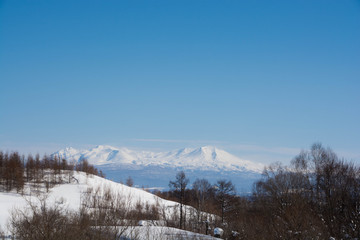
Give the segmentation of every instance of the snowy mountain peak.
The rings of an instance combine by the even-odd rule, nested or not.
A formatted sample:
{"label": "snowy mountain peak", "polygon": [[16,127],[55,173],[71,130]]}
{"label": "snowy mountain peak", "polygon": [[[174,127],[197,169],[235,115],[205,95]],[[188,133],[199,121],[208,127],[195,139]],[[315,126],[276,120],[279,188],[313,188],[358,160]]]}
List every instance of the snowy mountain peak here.
{"label": "snowy mountain peak", "polygon": [[200,147],[199,151],[205,156],[209,157],[213,159],[215,159],[216,158],[218,149],[216,147],[212,146],[203,146],[205,147]]}
{"label": "snowy mountain peak", "polygon": [[93,148],[91,149],[94,150],[118,150],[118,149],[112,146],[106,145],[98,145]]}
{"label": "snowy mountain peak", "polygon": [[206,151],[215,151],[218,149],[214,146],[208,145],[206,146],[200,147],[201,150]]}
{"label": "snowy mountain peak", "polygon": [[59,151],[51,155],[56,155],[57,157],[64,158],[70,161],[71,160],[77,160],[80,155],[80,150],[78,150],[72,147],[66,147],[66,148]]}
{"label": "snowy mountain peak", "polygon": [[196,170],[229,171],[238,171],[242,172],[247,171],[256,172],[260,172],[264,169],[262,164],[241,159],[225,151],[212,146],[204,146],[196,149],[188,148],[183,148],[178,150],[167,152],[136,151],[125,148],[118,148],[106,145],[99,145],[87,150],[79,150],[72,148],[66,148],[55,153],[53,155],[70,160],[80,161],[86,159],[92,164],[98,166],[102,165],[113,166],[127,165],[148,166],[169,167]]}
{"label": "snowy mountain peak", "polygon": [[77,151],[79,151],[74,148],[72,147],[67,147],[62,151],[66,152],[73,153]]}

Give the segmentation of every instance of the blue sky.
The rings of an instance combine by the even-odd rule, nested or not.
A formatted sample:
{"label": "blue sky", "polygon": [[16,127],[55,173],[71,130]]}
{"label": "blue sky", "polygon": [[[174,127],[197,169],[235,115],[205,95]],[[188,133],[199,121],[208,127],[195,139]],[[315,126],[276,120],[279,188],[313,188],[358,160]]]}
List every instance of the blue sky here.
{"label": "blue sky", "polygon": [[341,155],[360,163],[360,1],[315,1],[305,0],[283,1],[107,1],[0,1],[0,149],[5,150],[18,150],[25,153],[49,153],[65,146],[86,147],[100,144],[162,150],[207,145],[215,145],[239,156],[260,162],[287,161],[301,149],[319,141],[331,147]]}

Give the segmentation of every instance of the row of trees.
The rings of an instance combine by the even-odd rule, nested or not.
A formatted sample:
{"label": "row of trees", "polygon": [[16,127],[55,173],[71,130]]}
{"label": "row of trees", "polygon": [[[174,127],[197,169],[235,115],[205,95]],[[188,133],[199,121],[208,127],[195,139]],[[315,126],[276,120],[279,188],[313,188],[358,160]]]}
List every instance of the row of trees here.
{"label": "row of trees", "polygon": [[59,177],[63,171],[67,170],[70,171],[75,170],[85,172],[91,174],[103,176],[103,173],[90,164],[85,160],[79,163],[68,163],[65,159],[61,159],[55,156],[43,156],[41,159],[39,153],[34,157],[31,155],[26,156],[21,155],[17,152],[7,153],[0,151],[0,191],[10,191],[14,189],[18,192],[22,192],[25,182],[37,184],[46,182],[47,186],[57,184],[62,182],[64,178]]}
{"label": "row of trees", "polygon": [[[190,188],[189,184],[189,180],[183,171],[181,171],[176,174],[175,180],[169,182],[170,191],[164,192],[158,192],[157,195],[163,198],[179,202],[179,215],[178,224],[176,227],[207,234],[208,230],[209,224],[216,225],[223,225],[230,214],[229,213],[232,209],[232,205],[233,201],[236,197],[235,187],[231,181],[223,179],[219,180],[213,185],[206,179],[196,179],[192,184]],[[211,213],[221,217],[210,223],[208,217],[204,212]],[[191,205],[196,211],[187,210],[186,205]]]}

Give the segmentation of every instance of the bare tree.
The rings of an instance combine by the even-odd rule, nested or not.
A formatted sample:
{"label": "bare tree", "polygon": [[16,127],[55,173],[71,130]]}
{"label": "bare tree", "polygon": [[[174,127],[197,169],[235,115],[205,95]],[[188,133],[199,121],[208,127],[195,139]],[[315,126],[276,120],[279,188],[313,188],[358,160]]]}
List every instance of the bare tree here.
{"label": "bare tree", "polygon": [[215,185],[216,192],[216,196],[220,204],[221,214],[221,220],[223,224],[224,222],[224,215],[227,210],[228,206],[229,208],[230,197],[233,195],[235,195],[235,187],[231,181],[229,179],[229,181],[222,179],[223,180],[218,180],[216,184]]}
{"label": "bare tree", "polygon": [[183,215],[183,208],[185,197],[185,191],[187,186],[189,182],[189,180],[186,176],[184,172],[185,171],[181,171],[176,174],[176,178],[175,181],[170,181],[169,184],[170,189],[173,189],[179,201],[180,215],[179,224],[179,228],[182,229],[183,227],[184,218]]}
{"label": "bare tree", "polygon": [[1,240],[5,240],[5,234],[0,225],[0,238]]}
{"label": "bare tree", "polygon": [[27,199],[28,207],[25,209],[17,209],[12,212],[10,220],[10,231],[15,238],[21,240],[50,239],[54,240],[67,239],[72,239],[71,236],[73,229],[68,229],[73,226],[69,220],[70,213],[65,209],[61,203],[49,206],[46,197],[35,199]]}
{"label": "bare tree", "polygon": [[130,187],[132,187],[134,184],[134,182],[131,176],[129,176],[126,181],[126,185]]}
{"label": "bare tree", "polygon": [[194,191],[195,191],[197,203],[197,220],[198,222],[202,222],[203,221],[202,216],[202,212],[205,211],[206,201],[210,200],[208,198],[212,189],[212,185],[210,184],[208,180],[204,179],[196,179],[192,186]]}
{"label": "bare tree", "polygon": [[117,240],[121,238],[125,232],[129,232],[129,227],[137,224],[137,219],[132,219],[131,217],[132,210],[131,199],[131,195],[126,196],[119,192],[115,192],[110,189],[110,187],[102,186],[101,188],[99,187],[93,189],[89,189],[82,197],[82,212],[88,214],[92,222],[92,224],[97,230],[96,234],[100,237],[102,236],[106,236],[105,240],[106,239],[110,239]]}
{"label": "bare tree", "polygon": [[263,179],[257,182],[255,188],[255,197],[256,209],[260,214],[264,225],[262,226],[263,230],[269,239],[278,239],[282,238],[291,239],[315,239],[321,236],[325,238],[330,236],[325,234],[324,229],[325,227],[321,219],[312,207],[312,187],[309,178],[300,171],[295,171],[283,166],[278,162],[266,168],[263,174]]}
{"label": "bare tree", "polygon": [[312,191],[313,196],[311,200],[316,208],[315,210],[321,215],[325,222],[331,236],[338,238],[345,238],[349,237],[356,238],[360,238],[360,215],[359,211],[360,207],[360,168],[351,163],[346,162],[338,157],[336,153],[329,148],[325,148],[319,143],[314,143],[309,151],[302,151],[299,155],[295,157],[292,163],[294,167],[311,181]]}

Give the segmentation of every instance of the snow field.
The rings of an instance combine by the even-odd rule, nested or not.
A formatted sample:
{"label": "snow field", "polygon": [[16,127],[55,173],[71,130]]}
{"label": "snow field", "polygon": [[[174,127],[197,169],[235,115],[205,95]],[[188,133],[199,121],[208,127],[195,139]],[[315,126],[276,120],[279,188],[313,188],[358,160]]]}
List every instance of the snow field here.
{"label": "snow field", "polygon": [[[61,203],[67,209],[77,211],[80,209],[82,202],[82,196],[90,189],[100,189],[99,194],[101,197],[106,189],[110,189],[112,193],[119,194],[128,202],[130,208],[135,208],[136,204],[141,203],[141,204],[156,205],[163,209],[165,213],[165,218],[169,219],[174,213],[175,210],[178,214],[178,203],[162,199],[152,194],[141,189],[134,188],[99,177],[81,172],[74,172],[71,183],[63,183],[49,189],[48,194],[46,192],[45,186],[38,190],[42,192],[42,196],[47,196],[47,202],[50,204]],[[24,188],[23,195],[15,192],[0,192],[0,227],[5,231],[11,212],[15,209],[24,209],[28,206],[27,201],[37,201],[36,192],[31,183],[27,183]],[[186,206],[187,211],[194,211],[193,207]],[[150,229],[155,234],[157,230]],[[213,217],[213,216],[207,213],[208,217]],[[65,175],[63,179],[67,179]]]}

